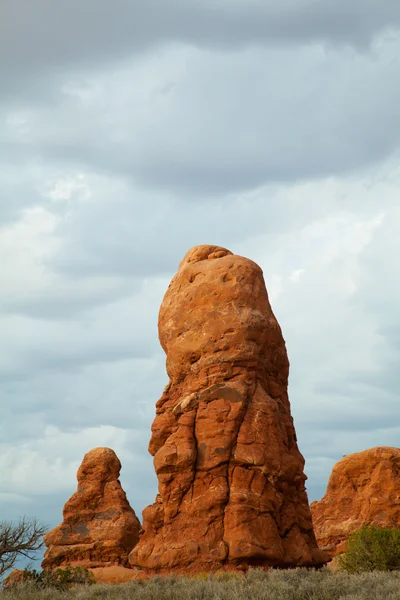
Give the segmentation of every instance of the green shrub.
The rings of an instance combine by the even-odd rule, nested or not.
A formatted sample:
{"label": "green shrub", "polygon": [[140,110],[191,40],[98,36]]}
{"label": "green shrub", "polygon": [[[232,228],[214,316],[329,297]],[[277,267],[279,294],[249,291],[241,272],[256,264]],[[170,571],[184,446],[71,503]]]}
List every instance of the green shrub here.
{"label": "green shrub", "polygon": [[350,573],[360,573],[370,571],[391,571],[400,569],[400,529],[396,528],[388,529],[384,529],[374,525],[364,526],[359,530],[353,533],[349,536],[348,543],[345,552],[339,557],[338,562],[340,568]]}
{"label": "green shrub", "polygon": [[40,571],[25,569],[23,573],[23,582],[32,582],[38,589],[49,588],[56,588],[60,590],[68,589],[72,584],[94,584],[94,579],[92,573],[88,571],[88,569],[80,567],[71,567],[69,564],[65,569],[59,568],[52,570],[46,570]]}

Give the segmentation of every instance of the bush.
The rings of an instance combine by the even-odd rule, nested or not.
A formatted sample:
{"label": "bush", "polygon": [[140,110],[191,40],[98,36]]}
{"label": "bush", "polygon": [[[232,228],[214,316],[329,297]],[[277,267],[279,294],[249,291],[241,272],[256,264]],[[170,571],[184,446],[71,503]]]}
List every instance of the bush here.
{"label": "bush", "polygon": [[32,582],[38,589],[49,588],[56,588],[60,590],[68,589],[73,584],[94,584],[93,574],[86,569],[81,567],[72,567],[68,565],[65,569],[60,568],[52,570],[44,570],[40,572],[33,570],[25,569],[23,572],[22,582]]}
{"label": "bush", "polygon": [[364,526],[359,530],[353,533],[349,536],[348,543],[345,552],[339,557],[338,562],[340,568],[350,573],[359,573],[377,570],[378,571],[391,571],[400,569],[400,529],[396,528],[384,529],[374,525]]}

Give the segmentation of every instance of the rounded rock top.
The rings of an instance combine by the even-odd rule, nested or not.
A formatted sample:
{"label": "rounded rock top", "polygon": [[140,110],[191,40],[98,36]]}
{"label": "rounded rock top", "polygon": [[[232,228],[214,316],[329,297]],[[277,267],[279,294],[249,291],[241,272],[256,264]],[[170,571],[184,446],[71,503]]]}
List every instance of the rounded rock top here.
{"label": "rounded rock top", "polygon": [[102,478],[113,479],[118,479],[121,468],[121,464],[116,454],[112,449],[105,447],[99,447],[93,449],[86,453],[77,473],[78,481]]}
{"label": "rounded rock top", "polygon": [[225,248],[219,246],[211,245],[200,245],[193,247],[186,253],[179,266],[179,269],[190,263],[194,263],[206,260],[211,260],[224,257],[222,256],[233,255],[231,251]]}

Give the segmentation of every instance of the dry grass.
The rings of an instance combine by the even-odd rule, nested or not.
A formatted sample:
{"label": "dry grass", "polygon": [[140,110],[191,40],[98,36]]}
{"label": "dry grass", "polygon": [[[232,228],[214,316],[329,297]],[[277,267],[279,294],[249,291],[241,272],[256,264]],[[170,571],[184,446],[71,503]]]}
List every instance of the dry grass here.
{"label": "dry grass", "polygon": [[400,600],[400,572],[386,573],[375,572],[358,575],[352,575],[341,572],[333,573],[326,569],[318,571],[303,569],[266,572],[261,570],[252,570],[244,577],[227,574],[190,579],[178,577],[156,577],[146,582],[137,581],[116,585],[97,585],[77,587],[68,591],[59,591],[52,589],[37,590],[28,585],[23,585],[11,590],[3,590],[0,594],[0,600]]}

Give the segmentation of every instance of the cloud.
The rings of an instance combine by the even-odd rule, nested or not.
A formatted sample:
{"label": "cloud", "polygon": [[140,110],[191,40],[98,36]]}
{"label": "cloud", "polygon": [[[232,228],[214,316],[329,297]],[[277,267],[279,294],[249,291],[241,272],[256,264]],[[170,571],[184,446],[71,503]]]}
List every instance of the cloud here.
{"label": "cloud", "polygon": [[[21,219],[0,231],[0,256],[4,257],[3,266],[0,276],[0,283],[3,287],[2,300],[2,313],[23,314],[49,319],[62,318],[73,318],[77,313],[95,305],[111,302],[124,295],[132,294],[139,284],[134,281],[127,283],[116,276],[102,277],[93,276],[90,281],[76,281],[72,278],[62,277],[51,267],[51,259],[57,251],[59,241],[55,235],[58,219],[57,215],[43,207],[38,206],[24,211]],[[28,327],[13,316],[9,322],[17,332],[20,324],[28,334]]]}
{"label": "cloud", "polygon": [[31,185],[34,175],[30,173],[31,169],[26,165],[6,163],[4,160],[2,169],[0,173],[0,188],[2,192],[2,197],[7,200],[0,203],[0,233],[2,227],[20,219],[24,212],[28,208],[32,208],[41,203],[42,199],[40,193]]}
{"label": "cloud", "polygon": [[[128,189],[118,189],[117,194],[132,194],[131,202],[135,207],[161,193],[186,201],[210,202],[217,196],[238,194],[264,186],[358,172],[380,163],[399,153],[400,97],[399,73],[396,60],[400,47],[399,37],[379,40],[372,54],[361,55],[348,48],[326,50],[320,45],[303,46],[294,53],[288,48],[251,48],[241,52],[220,53],[181,46],[149,55],[140,62],[129,60],[112,67],[83,76],[78,73],[67,76],[60,83],[60,100],[50,107],[29,105],[29,95],[25,107],[4,108],[4,118],[7,125],[5,141],[15,155],[29,165],[34,160],[58,169],[63,165],[78,173],[92,172],[125,179]],[[141,190],[133,195],[129,188],[132,183]]]}
{"label": "cloud", "polygon": [[76,0],[57,6],[50,0],[37,0],[33,6],[19,0],[3,0],[0,15],[1,28],[0,33],[0,73],[16,90],[21,84],[21,78],[34,76],[42,71],[51,71],[57,74],[61,68],[75,64],[84,65],[119,59],[173,41],[197,45],[201,47],[238,48],[251,45],[292,44],[323,41],[360,46],[368,45],[378,32],[400,25],[400,10],[396,0],[355,0],[350,4],[344,0],[286,0],[277,4],[266,3],[261,0],[226,2],[196,1],[189,4],[181,0],[151,0],[142,4],[133,4],[127,0],[117,0],[111,5],[105,0],[87,0],[84,5]]}
{"label": "cloud", "polygon": [[[400,220],[400,211],[398,206],[394,205],[386,214],[382,226],[377,232],[367,250],[363,256],[360,268],[357,293],[354,299],[355,306],[366,304],[367,318],[376,320],[376,326],[378,338],[376,346],[376,355],[374,368],[365,374],[364,383],[368,388],[372,403],[374,398],[386,397],[392,403],[393,411],[399,401],[398,368],[400,357],[400,329],[396,316],[400,294],[399,271],[397,258],[400,251],[400,245],[398,231]],[[354,379],[359,374],[355,372]]]}
{"label": "cloud", "polygon": [[[123,428],[129,423],[138,428],[148,432],[155,408],[155,404],[168,380],[165,371],[163,353],[159,350],[153,357],[136,359],[129,356],[122,359],[113,361],[109,359],[102,362],[95,358],[81,365],[77,364],[67,370],[61,360],[52,368],[48,366],[25,365],[24,377],[2,378],[1,398],[3,402],[4,419],[0,427],[2,438],[7,443],[28,440],[40,436],[48,425],[60,428],[64,431],[78,431],[84,428],[108,426]],[[19,415],[18,421],[13,418],[16,410]]]}

